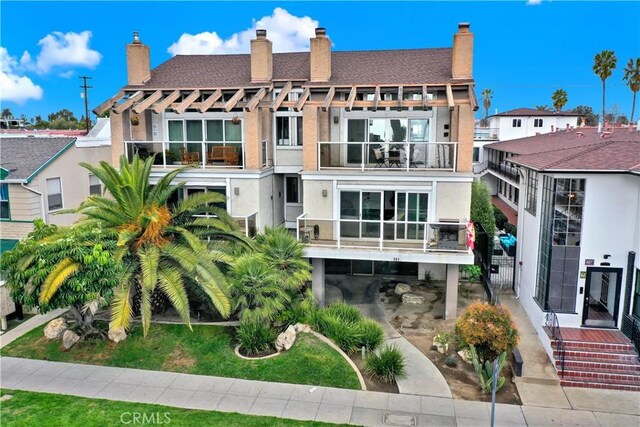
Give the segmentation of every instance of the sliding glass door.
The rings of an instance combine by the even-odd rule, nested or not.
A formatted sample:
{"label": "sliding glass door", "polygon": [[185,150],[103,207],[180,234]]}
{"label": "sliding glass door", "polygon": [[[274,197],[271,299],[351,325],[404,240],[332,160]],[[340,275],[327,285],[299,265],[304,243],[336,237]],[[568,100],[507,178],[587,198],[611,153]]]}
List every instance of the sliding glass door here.
{"label": "sliding glass door", "polygon": [[382,201],[382,191],[340,191],[340,236],[350,238],[380,238],[382,215],[383,210]]}
{"label": "sliding glass door", "polygon": [[424,238],[424,224],[427,220],[428,206],[428,194],[424,193],[396,192],[395,216],[396,220],[396,234],[395,238],[401,240],[405,239],[420,240]]}

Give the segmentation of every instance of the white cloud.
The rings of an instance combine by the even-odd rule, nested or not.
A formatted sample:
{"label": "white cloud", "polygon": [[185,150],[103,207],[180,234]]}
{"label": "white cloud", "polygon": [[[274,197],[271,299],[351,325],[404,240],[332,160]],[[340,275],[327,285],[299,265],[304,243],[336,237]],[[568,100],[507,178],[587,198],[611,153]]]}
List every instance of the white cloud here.
{"label": "white cloud", "polygon": [[60,78],[61,77],[67,79],[71,78],[75,73],[75,71],[73,70],[67,70],[69,71],[65,71],[58,74]]}
{"label": "white cloud", "polygon": [[24,52],[20,62],[23,67],[37,72],[43,74],[48,72],[55,68],[63,68],[76,67],[95,68],[101,60],[102,56],[98,51],[89,48],[89,41],[92,35],[91,31],[84,31],[79,33],[71,32],[64,33],[60,32],[54,32],[45,36],[38,43],[41,49],[35,60],[33,60],[29,52]]}
{"label": "white cloud", "polygon": [[275,8],[272,15],[263,17],[253,23],[252,27],[240,32],[235,33],[226,39],[222,39],[216,32],[204,32],[197,34],[183,33],[178,40],[168,48],[168,52],[173,55],[184,54],[209,54],[246,53],[250,52],[250,41],[255,38],[255,29],[266,29],[268,38],[273,42],[273,52],[284,52],[303,51],[309,49],[309,39],[315,36],[315,30],[319,22],[307,16],[301,17],[295,16],[282,8]]}
{"label": "white cloud", "polygon": [[540,5],[542,2],[542,0],[527,0],[527,5],[535,6],[536,5]]}
{"label": "white cloud", "polygon": [[41,87],[34,84],[32,80],[28,77],[19,75],[18,62],[14,57],[10,56],[6,48],[0,46],[0,100],[5,101],[12,101],[18,104],[22,104],[31,99],[42,99],[43,91]]}

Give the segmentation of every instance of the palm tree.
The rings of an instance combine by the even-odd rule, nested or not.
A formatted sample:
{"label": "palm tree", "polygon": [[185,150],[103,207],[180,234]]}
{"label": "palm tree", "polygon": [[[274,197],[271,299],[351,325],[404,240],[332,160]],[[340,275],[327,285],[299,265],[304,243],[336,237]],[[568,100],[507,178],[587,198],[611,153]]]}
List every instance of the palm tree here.
{"label": "palm tree", "polygon": [[627,84],[630,88],[633,93],[632,109],[631,112],[630,122],[633,123],[634,119],[635,108],[636,94],[640,89],[640,57],[635,60],[631,59],[630,58],[624,71],[624,75],[623,80],[627,81]]}
{"label": "palm tree", "polygon": [[[219,267],[231,263],[231,257],[222,251],[206,245],[204,238],[220,239],[248,244],[238,231],[237,226],[225,210],[211,206],[224,201],[224,196],[217,193],[205,193],[194,195],[171,207],[167,203],[170,196],[185,184],[171,185],[182,169],[175,170],[167,174],[153,188],[149,184],[149,178],[154,159],[149,157],[145,162],[136,155],[130,164],[122,155],[119,171],[103,160],[99,166],[80,164],[99,178],[110,193],[109,197],[91,196],[74,211],[86,216],[85,221],[94,221],[106,229],[117,232],[119,249],[114,256],[125,265],[125,271],[115,291],[111,306],[111,319],[110,328],[129,328],[133,312],[133,296],[138,288],[141,294],[140,309],[144,335],[149,331],[151,316],[151,294],[157,290],[165,295],[186,324],[191,328],[186,287],[193,286],[206,295],[224,318],[230,314],[231,309],[226,280]],[[210,213],[215,214],[215,218],[204,217],[194,218],[195,214]]]}
{"label": "palm tree", "polygon": [[611,76],[612,70],[616,68],[617,59],[614,52],[609,50],[603,50],[603,51],[595,55],[593,69],[594,73],[601,79],[602,83],[602,119],[604,122],[605,114],[605,97],[606,91],[605,82],[607,78]]}
{"label": "palm tree", "polygon": [[491,105],[491,100],[493,96],[493,91],[490,89],[485,89],[481,92],[481,96],[485,99],[483,99],[483,104],[485,111],[485,122],[488,118],[488,112]]}
{"label": "palm tree", "polygon": [[13,118],[13,115],[10,109],[11,108],[3,108],[2,111],[1,115],[2,119],[9,119]]}
{"label": "palm tree", "polygon": [[267,228],[264,234],[257,234],[256,239],[257,251],[272,271],[287,290],[296,291],[302,288],[305,283],[311,280],[311,269],[308,261],[304,260],[304,247],[285,227],[278,227],[276,228]]}
{"label": "palm tree", "polygon": [[552,108],[547,105],[536,105],[536,110],[541,111],[552,111]]}
{"label": "palm tree", "polygon": [[552,101],[553,101],[553,105],[556,111],[561,111],[563,107],[567,104],[568,100],[567,92],[566,91],[562,89],[557,89],[559,90],[554,91],[551,97]]}

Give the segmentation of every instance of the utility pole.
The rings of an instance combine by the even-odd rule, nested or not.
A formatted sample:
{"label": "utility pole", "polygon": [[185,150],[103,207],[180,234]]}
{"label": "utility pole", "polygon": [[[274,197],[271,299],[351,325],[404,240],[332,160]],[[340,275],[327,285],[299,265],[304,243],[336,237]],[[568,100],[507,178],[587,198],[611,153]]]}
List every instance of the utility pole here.
{"label": "utility pole", "polygon": [[86,81],[91,79],[91,77],[85,76],[80,76],[81,79],[83,79],[83,86],[79,86],[84,90],[83,95],[85,106],[85,124],[87,133],[89,132],[90,128],[90,120],[88,102],[88,96],[87,89],[93,88],[92,86],[88,86]]}

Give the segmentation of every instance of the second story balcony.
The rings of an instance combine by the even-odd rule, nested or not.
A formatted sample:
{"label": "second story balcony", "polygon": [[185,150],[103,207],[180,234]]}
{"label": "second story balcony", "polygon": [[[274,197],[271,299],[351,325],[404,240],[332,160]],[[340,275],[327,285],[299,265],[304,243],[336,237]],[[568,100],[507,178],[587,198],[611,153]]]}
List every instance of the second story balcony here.
{"label": "second story balcony", "polygon": [[390,142],[318,142],[318,170],[325,170],[333,169],[371,171],[381,170],[398,171],[455,171],[457,156],[457,142],[402,142],[398,143]]}
{"label": "second story balcony", "polygon": [[198,168],[212,168],[245,169],[245,150],[243,142],[213,141],[125,141],[126,153],[128,160],[137,154],[142,158],[155,157],[154,165],[164,168],[187,166]]}
{"label": "second story balcony", "polygon": [[519,179],[518,167],[510,165],[504,162],[499,163],[494,161],[488,161],[488,168],[499,175],[508,179],[517,184],[519,184],[520,178]]}
{"label": "second story balcony", "polygon": [[474,140],[479,141],[499,141],[499,128],[477,127],[474,130]]}

